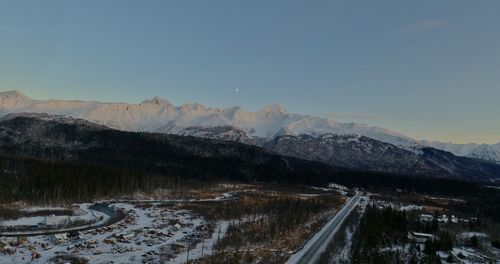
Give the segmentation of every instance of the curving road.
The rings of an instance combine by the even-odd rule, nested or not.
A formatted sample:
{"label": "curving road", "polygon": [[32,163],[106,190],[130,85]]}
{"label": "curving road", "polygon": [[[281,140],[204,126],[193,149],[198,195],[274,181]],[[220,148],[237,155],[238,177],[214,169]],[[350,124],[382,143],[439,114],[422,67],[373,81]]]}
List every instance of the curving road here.
{"label": "curving road", "polygon": [[108,215],[109,219],[105,222],[100,224],[88,226],[88,225],[83,226],[79,226],[67,228],[57,229],[37,230],[36,228],[33,230],[27,230],[23,232],[0,233],[0,237],[9,237],[32,236],[49,235],[53,234],[66,233],[70,231],[84,231],[91,230],[108,226],[118,222],[123,219],[125,215],[109,207],[110,203],[105,202],[101,203],[96,203],[93,205],[89,206],[89,209],[95,210],[107,215]]}
{"label": "curving road", "polygon": [[344,206],[309,240],[302,249],[292,255],[286,263],[291,264],[314,263],[318,259],[321,254],[326,248],[328,244],[335,234],[340,228],[342,224],[350,213],[356,206],[359,202],[361,198],[361,192],[356,191],[356,195],[348,200]]}

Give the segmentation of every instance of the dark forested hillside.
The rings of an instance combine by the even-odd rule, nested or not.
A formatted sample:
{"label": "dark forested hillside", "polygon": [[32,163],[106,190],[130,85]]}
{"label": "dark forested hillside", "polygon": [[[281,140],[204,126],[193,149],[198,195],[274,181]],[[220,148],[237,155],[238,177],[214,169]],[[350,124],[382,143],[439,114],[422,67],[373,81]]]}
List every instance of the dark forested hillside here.
{"label": "dark forested hillside", "polygon": [[415,177],[407,177],[391,174],[359,172],[336,168],[320,163],[277,155],[256,147],[233,142],[160,134],[123,132],[109,129],[86,122],[58,117],[42,117],[11,116],[0,121],[0,167],[1,195],[2,199],[77,199],[119,194],[142,190],[148,191],[160,187],[174,187],[182,182],[195,181],[210,181],[225,180],[247,182],[268,182],[294,184],[319,185],[335,182],[351,187],[360,187],[371,190],[395,191],[398,187],[403,190],[458,195],[477,194],[479,190],[477,185],[460,181],[419,176]]}
{"label": "dark forested hillside", "polygon": [[296,136],[286,135],[277,137],[263,144],[264,148],[280,154],[315,161],[319,161],[334,166],[340,166],[355,170],[400,174],[462,179],[478,181],[487,181],[500,177],[500,165],[482,160],[456,156],[448,152],[431,148],[419,148],[412,151],[366,137],[355,135],[328,135],[316,136],[302,135]]}
{"label": "dark forested hillside", "polygon": [[12,155],[38,157],[60,161],[69,161],[95,165],[119,168],[144,173],[158,174],[203,180],[218,179],[227,179],[247,181],[266,181],[307,183],[312,182],[326,182],[328,177],[339,169],[322,164],[273,154],[256,147],[238,143],[162,134],[124,132],[85,124],[68,123],[60,119],[56,120],[31,117],[18,116],[3,120],[0,124],[0,153]]}

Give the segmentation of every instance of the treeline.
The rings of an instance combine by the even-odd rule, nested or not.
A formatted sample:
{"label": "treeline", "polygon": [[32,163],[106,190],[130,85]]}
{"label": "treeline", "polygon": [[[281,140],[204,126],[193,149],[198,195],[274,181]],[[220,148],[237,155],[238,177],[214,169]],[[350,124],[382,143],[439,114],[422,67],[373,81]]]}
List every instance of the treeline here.
{"label": "treeline", "polygon": [[[450,251],[453,247],[453,239],[449,232],[439,230],[439,225],[432,224],[428,227],[424,227],[419,221],[410,220],[405,211],[400,211],[391,207],[379,208],[372,206],[368,206],[365,213],[361,219],[359,227],[353,237],[353,244],[351,256],[351,263],[356,264],[383,264],[388,263],[433,264],[437,264],[441,263],[440,257],[437,255],[437,251]],[[431,239],[427,240],[422,248],[413,241],[409,241],[407,235],[409,231],[420,231],[423,229],[430,232],[435,235],[435,239]]]}
{"label": "treeline", "polygon": [[97,198],[106,197],[117,197],[131,194],[136,191],[151,192],[158,188],[167,188],[175,190],[180,190],[188,188],[198,187],[202,184],[179,177],[172,177],[161,175],[146,174],[138,172],[110,167],[64,162],[50,161],[39,159],[5,156],[0,156],[0,202],[7,202],[23,200],[28,202],[41,203],[81,201],[90,201]]}
{"label": "treeline", "polygon": [[[453,249],[453,242],[454,240],[448,231],[443,231],[438,234],[437,239],[428,240],[425,242],[423,251],[425,255],[422,262],[425,263],[441,263],[440,257],[437,254],[438,251],[446,251],[448,252]],[[453,259],[450,253],[448,262],[453,262]]]}
{"label": "treeline", "polygon": [[202,215],[209,220],[230,220],[239,219],[243,217],[248,217],[251,219],[258,219],[264,216],[269,216],[274,219],[278,219],[282,223],[290,223],[290,225],[295,225],[300,224],[312,214],[320,212],[326,208],[334,208],[341,204],[338,196],[332,195],[321,195],[305,199],[295,196],[281,194],[279,195],[270,195],[267,193],[246,193],[243,199],[230,200],[226,201],[200,202],[195,202],[185,205],[186,209],[192,210]]}
{"label": "treeline", "polygon": [[[261,195],[247,194],[244,199],[235,201],[228,201],[218,205],[214,203],[199,204],[200,208],[194,210],[195,212],[202,213],[206,218],[214,220],[223,218],[231,221],[226,234],[217,244],[215,254],[202,261],[204,263],[241,263],[241,261],[231,262],[237,259],[247,258],[249,264],[254,262],[265,252],[267,247],[277,250],[289,251],[297,248],[312,232],[318,228],[322,221],[312,221],[313,218],[340,205],[340,200],[338,196],[330,195],[325,195],[307,198],[285,195],[273,195],[265,194]],[[266,259],[265,263],[282,263],[284,255],[280,253],[268,255],[269,259]],[[243,248],[261,248],[263,252],[255,254],[248,254],[238,250]],[[193,209],[192,204],[189,208]]]}
{"label": "treeline", "polygon": [[[471,209],[480,206],[486,214],[498,217],[498,199],[488,193],[497,191],[492,189],[483,189],[476,184],[446,179],[405,177],[401,176],[355,172],[322,171],[314,164],[310,168],[307,163],[296,165],[292,170],[278,161],[276,167],[272,161],[264,164],[250,163],[240,159],[199,157],[191,156],[179,157],[162,164],[153,160],[134,160],[135,154],[119,162],[67,161],[60,161],[5,155],[0,155],[0,201],[26,200],[43,202],[73,200],[89,200],[100,197],[125,195],[138,191],[150,192],[158,188],[165,188],[180,190],[219,181],[260,182],[306,185],[325,185],[331,181],[351,187],[360,187],[367,190],[394,192],[398,189],[412,192],[447,195],[481,197],[487,195],[492,202],[483,203],[479,199],[470,204]],[[108,159],[116,159],[112,153]]]}
{"label": "treeline", "polygon": [[[293,198],[287,197],[270,198],[265,204],[253,208],[252,211],[261,213],[247,216],[253,220],[242,225],[237,220],[229,228],[229,232],[224,244],[223,248],[230,247],[237,247],[249,244],[262,244],[271,243],[289,235],[291,230],[299,227],[301,228],[315,215],[328,209],[333,208],[336,203],[335,198],[329,197],[320,197],[308,199]],[[242,215],[235,219],[241,219]]]}
{"label": "treeline", "polygon": [[330,179],[336,183],[350,187],[359,187],[370,191],[396,193],[398,189],[404,192],[411,192],[435,195],[456,196],[464,197],[473,196],[483,196],[483,194],[488,194],[492,191],[482,187],[477,183],[465,181],[446,178],[400,175],[370,172],[352,172],[346,171],[333,174]]}
{"label": "treeline", "polygon": [[[351,187],[360,187],[367,190],[393,192],[397,189],[410,192],[459,196],[477,196],[484,192],[477,184],[458,180],[407,176],[344,170],[319,163],[273,154],[260,148],[239,143],[173,135],[127,132],[59,123],[27,118],[17,118],[1,123],[0,144],[0,153],[4,155],[1,159],[10,161],[11,165],[4,165],[14,173],[4,173],[0,183],[9,186],[12,195],[22,199],[63,199],[70,197],[77,199],[94,196],[119,194],[133,190],[149,190],[154,187],[170,186],[180,181],[212,182],[221,180],[228,181],[253,182],[323,186],[331,182],[337,183]],[[41,160],[18,157],[40,157],[45,159]],[[17,165],[21,160],[24,165],[18,169]],[[31,169],[34,165],[38,169]]]}
{"label": "treeline", "polygon": [[490,218],[495,222],[500,223],[500,190],[488,188],[484,188],[481,193],[481,197],[472,197],[467,199],[465,203],[455,203],[451,205],[455,210],[460,212],[471,217],[482,218]]}
{"label": "treeline", "polygon": [[384,247],[391,247],[395,245],[404,245],[407,241],[407,222],[406,213],[390,207],[380,209],[374,206],[369,206],[361,219],[358,229],[355,233],[353,239],[351,263],[355,264],[386,263],[393,263],[394,260],[398,261],[401,260],[401,256],[394,256],[393,252],[385,254],[379,251]]}
{"label": "treeline", "polygon": [[326,183],[330,174],[337,169],[323,164],[273,154],[260,148],[239,143],[173,135],[128,132],[113,130],[92,129],[85,127],[26,118],[18,118],[2,122],[0,128],[5,132],[0,134],[0,153],[6,155],[13,155],[31,157],[38,157],[51,160],[76,162],[82,164],[116,168],[145,174],[164,175],[206,181],[211,181],[220,179],[249,182],[305,183]]}

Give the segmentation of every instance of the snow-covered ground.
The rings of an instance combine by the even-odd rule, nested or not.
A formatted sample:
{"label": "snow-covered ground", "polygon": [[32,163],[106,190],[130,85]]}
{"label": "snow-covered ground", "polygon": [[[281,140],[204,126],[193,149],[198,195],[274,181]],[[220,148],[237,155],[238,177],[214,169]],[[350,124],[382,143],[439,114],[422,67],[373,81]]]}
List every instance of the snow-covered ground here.
{"label": "snow-covered ground", "polygon": [[[184,263],[188,258],[187,249],[189,244],[189,259],[191,260],[211,253],[216,242],[224,236],[227,231],[229,223],[223,221],[214,223],[210,223],[186,210],[176,210],[156,204],[148,204],[138,205],[130,203],[118,203],[110,205],[127,213],[125,219],[111,226],[82,232],[79,239],[67,239],[59,244],[55,243],[54,236],[42,236],[28,237],[26,242],[13,247],[14,253],[0,253],[0,263],[46,263],[56,256],[73,256],[88,259],[90,263]],[[33,252],[39,253],[40,257],[31,261]],[[8,243],[17,240],[5,238],[0,240]],[[80,207],[88,212],[88,205],[84,204]],[[85,214],[73,217],[90,217]],[[32,219],[33,223],[41,219]]]}
{"label": "snow-covered ground", "polygon": [[[453,256],[459,259],[460,259],[461,263],[467,264],[480,263],[490,263],[490,262],[488,262],[492,260],[490,259],[471,248],[460,247],[460,248],[456,247],[450,252],[454,255]],[[499,263],[497,262],[491,262],[492,263]]]}
{"label": "snow-covered ground", "polygon": [[9,220],[4,220],[0,222],[0,225],[3,226],[24,226],[39,225],[37,224],[42,223],[45,221],[45,217],[43,216],[37,216],[35,217],[22,217],[17,219]]}
{"label": "snow-covered ground", "polygon": [[[49,225],[49,223],[54,225],[54,230],[65,231],[77,230],[83,228],[87,228],[100,225],[105,223],[109,220],[109,216],[101,212],[88,208],[93,204],[87,203],[82,203],[74,206],[71,210],[74,214],[70,215],[57,215],[22,217],[16,219],[0,221],[0,227],[6,228],[8,230],[2,230],[1,234],[6,235],[11,235],[31,233],[31,234],[36,233],[43,234],[51,229],[42,228],[34,229],[29,227],[44,226]],[[57,208],[43,207],[32,207],[34,208],[22,209],[20,210],[33,213],[39,211],[65,211],[69,208],[63,208],[55,207]],[[18,230],[12,230],[9,228],[17,228]]]}
{"label": "snow-covered ground", "polygon": [[[0,226],[22,226],[37,225],[45,222],[48,217],[57,218],[61,220],[67,219],[67,220],[72,222],[79,221],[91,221],[96,220],[107,217],[106,215],[100,212],[90,209],[91,204],[87,203],[77,205],[73,210],[73,215],[44,216],[22,217],[17,219],[0,221]],[[67,208],[57,207],[53,208],[49,207],[31,207],[33,208],[21,209],[21,211],[32,213],[39,211],[64,211],[69,209]]]}
{"label": "snow-covered ground", "polygon": [[402,211],[416,211],[421,210],[424,208],[422,206],[413,204],[403,204],[394,202],[390,202],[381,200],[376,200],[375,203],[376,206],[380,208],[384,208],[389,207]]}
{"label": "snow-covered ground", "polygon": [[34,212],[50,210],[51,211],[61,211],[68,210],[68,208],[62,207],[29,207],[31,208],[27,208],[21,209],[21,211],[28,212]]}

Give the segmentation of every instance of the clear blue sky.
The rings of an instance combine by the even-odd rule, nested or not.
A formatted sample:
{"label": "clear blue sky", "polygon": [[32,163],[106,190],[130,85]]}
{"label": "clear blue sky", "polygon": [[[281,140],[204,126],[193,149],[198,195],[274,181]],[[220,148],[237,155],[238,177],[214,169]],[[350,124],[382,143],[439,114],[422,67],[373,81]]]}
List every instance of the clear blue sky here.
{"label": "clear blue sky", "polygon": [[54,98],[136,102],[157,95],[178,104],[196,101],[209,106],[241,106],[252,111],[277,101],[292,112],[328,115],[337,120],[360,122],[389,128],[419,139],[425,138],[459,142],[500,142],[500,1],[421,0],[417,1],[347,1],[257,1],[218,0],[180,1],[91,1],[34,1],[2,0],[0,4],[0,90],[17,89],[34,98]]}

